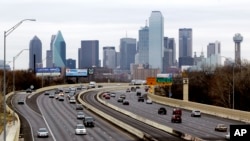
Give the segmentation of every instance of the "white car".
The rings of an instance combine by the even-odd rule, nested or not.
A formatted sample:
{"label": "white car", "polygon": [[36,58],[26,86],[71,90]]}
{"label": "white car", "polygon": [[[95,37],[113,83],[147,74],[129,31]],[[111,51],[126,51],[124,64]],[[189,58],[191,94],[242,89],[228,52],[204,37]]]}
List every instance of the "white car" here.
{"label": "white car", "polygon": [[37,137],[48,137],[49,135],[49,134],[46,128],[39,128],[37,132]]}
{"label": "white car", "polygon": [[87,134],[87,132],[85,126],[82,124],[77,124],[75,130],[75,134],[78,135],[83,135]]}
{"label": "white car", "polygon": [[84,119],[85,117],[84,113],[82,112],[77,112],[77,119]]}
{"label": "white car", "polygon": [[225,135],[225,139],[230,140],[230,132],[229,132]]}
{"label": "white car", "polygon": [[76,101],[75,97],[70,97],[69,102],[72,103],[76,103]]}
{"label": "white car", "polygon": [[191,115],[191,117],[201,117],[201,112],[198,110],[192,110]]}
{"label": "white car", "polygon": [[154,102],[150,99],[147,99],[146,102],[146,104],[152,104]]}

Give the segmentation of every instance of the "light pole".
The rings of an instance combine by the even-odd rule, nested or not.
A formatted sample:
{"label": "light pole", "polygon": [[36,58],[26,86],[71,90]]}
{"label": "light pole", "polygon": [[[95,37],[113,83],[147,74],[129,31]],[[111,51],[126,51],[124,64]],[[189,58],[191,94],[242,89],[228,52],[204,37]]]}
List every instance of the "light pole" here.
{"label": "light pole", "polygon": [[233,100],[232,109],[234,109],[234,73],[235,61],[233,64]]}
{"label": "light pole", "polygon": [[37,21],[34,19],[24,19],[22,20],[12,27],[6,31],[4,31],[4,80],[3,87],[4,103],[4,141],[6,141],[6,39],[9,34],[10,34],[19,26],[25,21]]}
{"label": "light pole", "polygon": [[15,61],[17,58],[23,51],[28,50],[30,49],[24,49],[20,51],[17,55],[13,57],[13,92],[15,95]]}

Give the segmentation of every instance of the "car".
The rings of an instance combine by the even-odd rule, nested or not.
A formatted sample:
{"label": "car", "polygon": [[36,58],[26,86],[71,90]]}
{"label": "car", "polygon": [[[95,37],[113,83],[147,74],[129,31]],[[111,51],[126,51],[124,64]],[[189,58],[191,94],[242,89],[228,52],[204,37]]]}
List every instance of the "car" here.
{"label": "car", "polygon": [[84,125],[87,127],[94,127],[95,126],[94,122],[94,118],[90,116],[86,116],[83,121]]}
{"label": "car", "polygon": [[76,110],[83,110],[83,106],[80,104],[76,104]]}
{"label": "car", "polygon": [[45,90],[44,95],[49,95],[50,94],[47,90],[46,92]]}
{"label": "car", "polygon": [[174,108],[173,111],[173,115],[180,115],[181,117],[182,113],[182,110],[179,108]]}
{"label": "car", "polygon": [[131,91],[135,92],[136,90],[136,88],[135,87],[131,87]]}
{"label": "car", "polygon": [[230,140],[230,132],[228,132],[225,136],[226,141],[227,140]]}
{"label": "car", "polygon": [[120,97],[121,98],[126,99],[126,95],[125,94],[121,94]]}
{"label": "car", "polygon": [[140,96],[138,98],[138,102],[144,102],[144,97]]}
{"label": "car", "polygon": [[77,119],[84,119],[85,117],[84,113],[82,112],[77,112]]}
{"label": "car", "polygon": [[124,100],[123,103],[123,105],[129,105],[129,101],[128,100]]}
{"label": "car", "polygon": [[58,96],[59,95],[60,96],[64,96],[64,93],[63,92],[59,92]]}
{"label": "car", "polygon": [[59,96],[58,101],[64,101],[64,97],[63,96]]}
{"label": "car", "polygon": [[147,99],[146,102],[146,104],[152,104],[154,102],[150,99]]}
{"label": "car", "polygon": [[172,115],[171,120],[172,123],[181,123],[182,121],[182,119],[180,115]]}
{"label": "car", "polygon": [[113,92],[111,93],[110,94],[111,97],[116,97],[116,93]]}
{"label": "car", "polygon": [[136,96],[141,96],[141,92],[139,91],[137,91],[136,94]]}
{"label": "car", "polygon": [[130,92],[130,89],[128,88],[127,87],[126,92]]}
{"label": "car", "polygon": [[117,99],[117,102],[121,102],[121,104],[124,100],[124,99],[120,97],[120,98]]}
{"label": "car", "polygon": [[47,129],[45,128],[39,128],[37,132],[37,137],[49,137],[49,134]]}
{"label": "car", "polygon": [[75,95],[75,94],[71,92],[67,94],[68,99],[69,99]]}
{"label": "car", "polygon": [[191,115],[191,117],[201,117],[201,112],[198,110],[192,110]]}
{"label": "car", "polygon": [[167,113],[167,112],[166,108],[162,107],[161,106],[158,110],[158,114],[161,115],[166,115]]}
{"label": "car", "polygon": [[28,88],[27,90],[26,88],[26,93],[32,93],[32,89]]}
{"label": "car", "polygon": [[20,104],[24,104],[25,102],[25,100],[23,99],[19,99],[17,103]]}
{"label": "car", "polygon": [[54,93],[50,93],[49,96],[49,98],[54,98],[55,96],[55,94]]}
{"label": "car", "polygon": [[75,128],[75,134],[78,135],[86,135],[87,133],[87,131],[84,125],[82,124],[77,124]]}
{"label": "car", "polygon": [[69,102],[70,103],[76,103],[76,100],[74,96],[72,97],[70,97]]}
{"label": "car", "polygon": [[216,128],[215,126],[215,131],[223,132],[227,132],[227,126],[224,124],[217,124]]}

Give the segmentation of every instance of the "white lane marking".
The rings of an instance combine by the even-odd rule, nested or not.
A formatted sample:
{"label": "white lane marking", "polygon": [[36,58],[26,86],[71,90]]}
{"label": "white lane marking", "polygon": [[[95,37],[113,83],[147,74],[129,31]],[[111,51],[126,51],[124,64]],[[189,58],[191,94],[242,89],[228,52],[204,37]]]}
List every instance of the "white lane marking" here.
{"label": "white lane marking", "polygon": [[37,101],[36,99],[38,107],[42,115],[43,120],[44,118],[45,123],[49,130],[54,141],[56,141],[55,137],[47,121],[44,116],[43,112],[40,107],[38,103],[39,98],[37,98]]}

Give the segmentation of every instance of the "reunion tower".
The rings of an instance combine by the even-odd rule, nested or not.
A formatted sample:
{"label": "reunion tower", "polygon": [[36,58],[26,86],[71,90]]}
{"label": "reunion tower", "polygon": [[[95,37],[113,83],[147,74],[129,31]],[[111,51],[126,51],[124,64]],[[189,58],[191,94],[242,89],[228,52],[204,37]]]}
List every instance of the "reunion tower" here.
{"label": "reunion tower", "polygon": [[240,33],[238,33],[234,35],[233,39],[235,43],[235,63],[239,64],[241,61],[241,46],[240,45],[243,40],[243,38]]}

